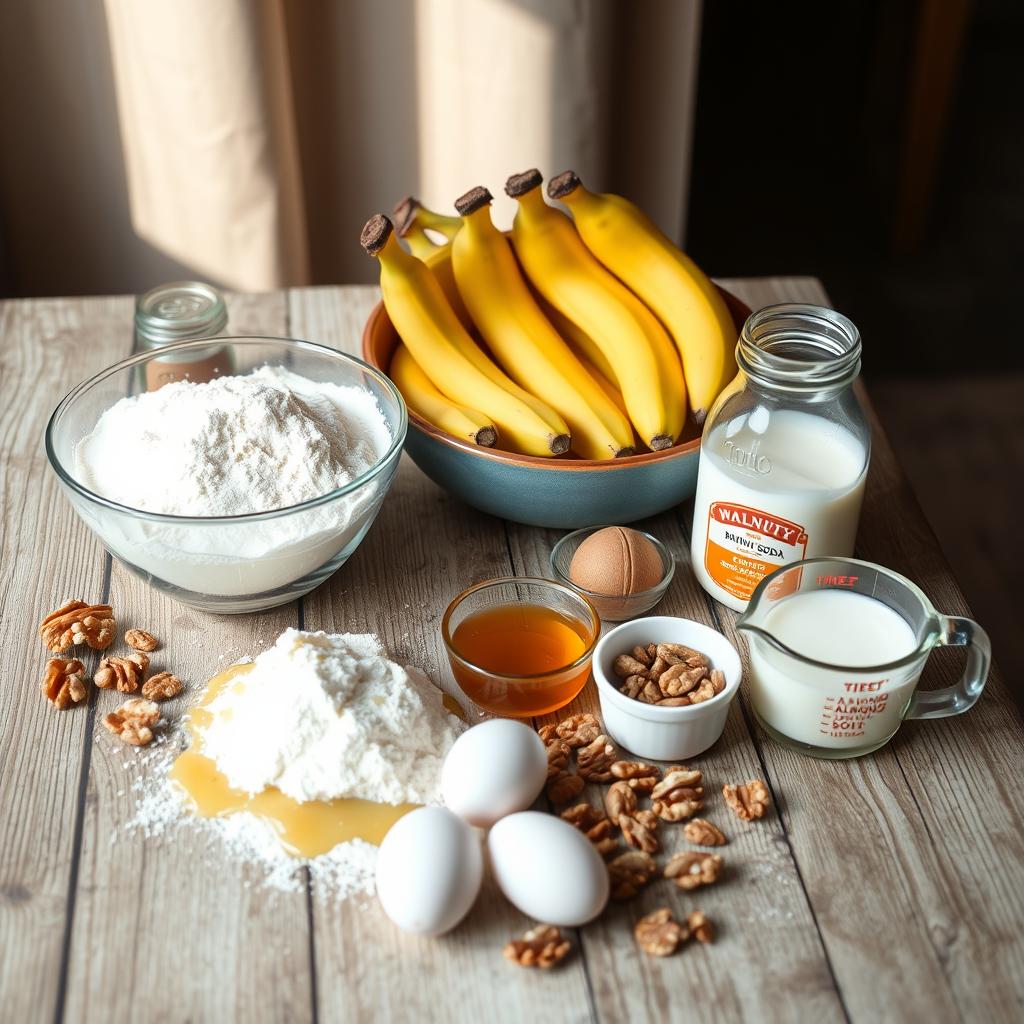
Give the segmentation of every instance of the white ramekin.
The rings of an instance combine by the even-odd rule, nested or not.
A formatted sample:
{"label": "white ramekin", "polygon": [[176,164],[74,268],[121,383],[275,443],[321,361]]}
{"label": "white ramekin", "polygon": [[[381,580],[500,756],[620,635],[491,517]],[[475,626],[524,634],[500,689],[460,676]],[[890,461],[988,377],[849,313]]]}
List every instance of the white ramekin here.
{"label": "white ramekin", "polygon": [[[719,632],[705,625],[681,617],[647,616],[620,625],[603,636],[595,651],[592,667],[598,690],[605,732],[617,743],[638,757],[661,761],[680,761],[697,756],[715,743],[723,731],[731,702],[737,695],[742,674],[741,660],[735,647]],[[725,674],[726,686],[723,692],[710,700],[696,705],[677,707],[662,707],[647,704],[626,696],[617,689],[622,684],[611,668],[617,655],[631,652],[634,646],[652,643],[680,643],[706,654],[714,667]]]}

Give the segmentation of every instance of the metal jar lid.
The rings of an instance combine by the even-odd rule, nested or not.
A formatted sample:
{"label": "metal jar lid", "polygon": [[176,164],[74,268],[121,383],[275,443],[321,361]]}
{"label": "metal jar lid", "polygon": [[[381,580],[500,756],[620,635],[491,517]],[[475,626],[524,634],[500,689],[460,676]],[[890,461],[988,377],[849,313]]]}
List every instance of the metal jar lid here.
{"label": "metal jar lid", "polygon": [[224,300],[216,288],[201,282],[173,282],[153,288],[138,299],[136,304],[135,325],[137,335],[140,339],[155,345],[214,336],[222,333],[227,324],[228,316]]}

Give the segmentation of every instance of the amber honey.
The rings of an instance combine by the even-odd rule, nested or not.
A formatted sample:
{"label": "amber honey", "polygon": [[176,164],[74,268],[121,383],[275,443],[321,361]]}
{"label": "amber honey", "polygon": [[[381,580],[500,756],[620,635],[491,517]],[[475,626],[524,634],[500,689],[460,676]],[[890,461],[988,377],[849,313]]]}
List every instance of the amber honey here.
{"label": "amber honey", "polygon": [[253,666],[246,664],[233,667],[211,679],[199,703],[190,713],[188,723],[192,745],[175,760],[169,776],[182,788],[193,812],[208,818],[243,812],[251,813],[271,823],[286,850],[294,856],[312,858],[327,852],[339,843],[359,838],[378,846],[395,821],[414,808],[412,804],[390,805],[348,798],[325,801],[298,802],[271,786],[256,795],[231,788],[226,777],[217,769],[215,762],[202,754],[203,731],[214,719],[208,707],[227,686],[245,687],[244,675]]}
{"label": "amber honey", "polygon": [[456,626],[451,636],[450,651],[453,672],[461,688],[480,707],[499,715],[525,717],[543,714],[558,709],[571,701],[585,685],[590,671],[589,657],[579,664],[593,645],[594,635],[590,625],[560,611],[543,605],[523,603],[491,606],[471,613]]}

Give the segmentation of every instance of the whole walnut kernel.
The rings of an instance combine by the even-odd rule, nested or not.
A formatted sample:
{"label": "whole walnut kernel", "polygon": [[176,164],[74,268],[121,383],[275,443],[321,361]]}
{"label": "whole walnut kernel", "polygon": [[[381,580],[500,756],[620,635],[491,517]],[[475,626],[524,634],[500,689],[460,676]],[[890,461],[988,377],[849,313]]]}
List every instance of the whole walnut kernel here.
{"label": "whole walnut kernel", "polygon": [[125,632],[124,636],[124,640],[126,644],[135,650],[147,653],[152,653],[159,645],[157,638],[147,631],[139,629],[130,629]]}
{"label": "whole walnut kernel", "polygon": [[607,865],[611,884],[611,899],[617,901],[632,899],[653,878],[657,870],[657,864],[649,854],[638,850],[629,850],[609,860]]}
{"label": "whole walnut kernel", "polygon": [[110,605],[91,605],[78,599],[67,602],[60,608],[46,616],[39,627],[39,634],[48,648],[55,653],[61,653],[73,645],[85,644],[95,650],[105,650],[113,641],[117,630]]}
{"label": "whole walnut kernel", "polygon": [[670,955],[675,952],[687,936],[686,930],[672,916],[671,911],[667,908],[661,908],[640,919],[634,927],[634,934],[637,942],[647,954],[661,957]]}
{"label": "whole walnut kernel", "polygon": [[664,777],[651,792],[653,810],[664,820],[675,822],[691,817],[703,808],[703,796],[702,775],[699,770],[691,770],[681,766],[676,766],[666,771]]}
{"label": "whole walnut kernel", "polygon": [[564,937],[559,928],[548,925],[538,925],[524,934],[522,940],[512,940],[504,947],[503,954],[505,958],[521,966],[549,969],[563,960],[568,955],[572,944]]}
{"label": "whole walnut kernel", "polygon": [[609,787],[604,796],[605,807],[608,815],[612,822],[618,823],[621,816],[630,816],[637,810],[637,795],[626,781],[617,781]]}
{"label": "whole walnut kernel", "polygon": [[727,839],[723,832],[710,822],[701,818],[694,818],[686,823],[683,829],[683,833],[686,840],[696,845],[707,846],[717,846],[727,844]]}
{"label": "whole walnut kernel", "polygon": [[762,818],[770,803],[770,795],[766,784],[760,780],[754,780],[744,784],[723,786],[723,795],[726,802],[735,815],[742,820],[748,821]]}
{"label": "whole walnut kernel", "polygon": [[664,877],[673,879],[678,887],[688,891],[704,885],[710,885],[717,881],[724,866],[724,861],[720,855],[695,851],[682,851],[672,856],[664,869]]}
{"label": "whole walnut kernel", "polygon": [[120,693],[135,693],[139,688],[143,675],[149,668],[149,658],[144,652],[135,652],[125,657],[112,656],[102,659],[94,676],[94,681],[97,686],[104,689],[115,686]]}
{"label": "whole walnut kernel", "polygon": [[555,728],[556,735],[573,749],[586,746],[594,741],[600,733],[601,729],[598,719],[590,713],[578,713],[570,716],[558,723]]}
{"label": "whole walnut kernel", "polygon": [[135,746],[147,745],[153,738],[152,729],[160,718],[160,709],[156,703],[139,698],[131,698],[115,711],[105,716],[103,722],[105,727],[116,734],[122,741]]}
{"label": "whole walnut kernel", "polygon": [[181,680],[170,672],[165,671],[152,675],[142,686],[142,696],[148,700],[155,701],[171,699],[179,694],[183,688],[183,684]]}
{"label": "whole walnut kernel", "polygon": [[622,832],[623,837],[628,845],[649,854],[657,853],[661,846],[656,833],[656,818],[648,811],[641,811],[635,816],[621,815],[617,822]]}
{"label": "whole walnut kernel", "polygon": [[612,764],[618,759],[615,749],[605,734],[599,734],[591,743],[577,750],[577,769],[579,773],[585,780],[595,782],[609,782],[613,777],[610,770]]}
{"label": "whole walnut kernel", "polygon": [[588,803],[583,802],[565,810],[560,814],[561,818],[582,832],[594,843],[602,842],[610,836],[614,826],[604,812]]}
{"label": "whole walnut kernel", "polygon": [[625,781],[635,790],[642,793],[650,793],[658,783],[662,772],[657,766],[634,761],[617,761],[610,766],[611,773],[614,777]]}
{"label": "whole walnut kernel", "polygon": [[43,694],[58,710],[64,710],[84,700],[88,692],[88,683],[84,675],[84,665],[80,660],[74,659],[52,658],[47,664],[41,686]]}

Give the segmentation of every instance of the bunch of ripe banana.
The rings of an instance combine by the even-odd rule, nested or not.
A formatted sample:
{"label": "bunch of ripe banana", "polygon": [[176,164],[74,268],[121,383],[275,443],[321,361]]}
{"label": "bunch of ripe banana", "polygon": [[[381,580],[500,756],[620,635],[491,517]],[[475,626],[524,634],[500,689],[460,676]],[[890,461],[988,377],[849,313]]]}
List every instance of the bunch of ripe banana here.
{"label": "bunch of ripe banana", "polygon": [[585,459],[610,459],[673,446],[685,434],[689,399],[693,431],[700,427],[714,399],[736,372],[733,354],[736,332],[729,311],[712,283],[637,207],[619,196],[589,193],[572,170],[550,180],[547,194],[569,207],[572,217],[545,202],[537,169],[509,177],[505,192],[519,202],[510,240],[494,226],[490,214],[491,192],[476,186],[455,202],[459,217],[445,217],[408,198],[394,209],[398,232],[410,249],[402,248],[387,217],[377,214],[364,227],[360,243],[379,263],[384,305],[400,338],[389,373],[413,411],[455,437],[535,456],[559,456],[571,451]]}

